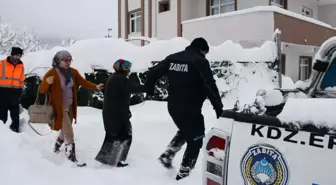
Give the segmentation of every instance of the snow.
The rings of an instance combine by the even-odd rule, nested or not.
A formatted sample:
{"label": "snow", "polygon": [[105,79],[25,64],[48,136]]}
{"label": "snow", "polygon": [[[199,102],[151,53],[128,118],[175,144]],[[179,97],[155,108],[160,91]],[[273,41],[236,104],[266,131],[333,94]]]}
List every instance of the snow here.
{"label": "snow", "polygon": [[273,90],[268,90],[264,98],[265,102],[265,105],[268,106],[273,106],[278,105],[284,102],[284,98],[282,94],[279,90],[271,89]]}
{"label": "snow", "polygon": [[[314,58],[313,62],[315,63],[317,60],[326,61],[327,57],[326,59],[327,56],[325,56],[327,51],[332,47],[336,47],[336,36],[332,37],[323,42],[320,48],[315,55]],[[335,53],[334,54],[335,56]]]}
{"label": "snow", "polygon": [[[167,111],[167,103],[148,101],[131,107],[134,138],[129,157],[130,166],[122,169],[116,169],[101,165],[94,160],[95,156],[98,152],[104,137],[104,129],[101,116],[101,110],[82,106],[78,110],[78,122],[74,125],[77,153],[80,160],[87,162],[88,166],[80,169],[71,165],[62,153],[57,155],[52,152],[52,147],[58,134],[54,132],[42,138],[32,131],[27,125],[23,125],[23,133],[15,134],[8,129],[8,125],[0,124],[0,134],[3,138],[0,142],[1,155],[0,159],[2,180],[3,184],[33,184],[37,185],[48,184],[61,184],[65,185],[77,183],[82,184],[139,184],[168,185],[172,184],[197,185],[202,185],[201,163],[199,162],[190,177],[180,182],[174,180],[175,173],[168,172],[158,163],[157,158],[165,149],[177,130]],[[141,72],[147,70],[151,61],[160,61],[170,54],[184,49],[190,42],[183,38],[174,38],[170,40],[156,40],[143,47],[139,47],[120,39],[107,38],[78,41],[66,48],[56,47],[50,50],[27,53],[22,59],[26,66],[26,72],[33,72],[42,76],[51,65],[52,58],[57,51],[67,48],[72,54],[74,59],[73,66],[83,73],[92,71],[92,65],[112,70],[112,65],[116,59],[123,58],[133,61],[133,71]],[[229,60],[234,64],[230,67],[217,67],[225,77],[216,78],[219,90],[227,94],[223,99],[224,109],[232,108],[237,99],[243,107],[254,102],[256,93],[260,88],[269,91],[278,87],[277,77],[278,73],[269,69],[265,61],[273,62],[277,56],[274,42],[266,42],[259,48],[245,49],[230,40],[218,46],[211,46],[207,56],[210,61],[221,61]],[[206,101],[202,112],[205,118],[206,133],[213,127],[221,127],[210,103]],[[34,125],[42,134],[48,133],[50,129],[45,125]],[[173,164],[178,168],[182,158],[183,152],[179,152]],[[268,95],[272,102],[280,101],[275,92]],[[294,84],[288,77],[285,83],[289,86]],[[223,156],[221,151],[216,151],[216,156]],[[26,111],[23,118],[29,120]],[[252,62],[243,64],[238,61],[247,61]],[[15,178],[19,173],[21,178]],[[203,156],[198,157],[201,161]]]}
{"label": "snow", "polygon": [[0,17],[0,55],[3,54],[1,55],[9,54],[12,46],[13,47],[14,46],[22,48],[25,52],[30,52],[44,49],[48,48],[48,45],[44,43],[44,42],[37,38],[36,34],[33,32],[29,32],[25,26],[23,30],[24,31],[19,32],[13,28],[12,27],[11,25],[6,22]]}
{"label": "snow", "polygon": [[278,116],[279,119],[284,122],[291,122],[303,124],[313,124],[319,127],[324,126],[331,128],[336,128],[336,124],[335,109],[336,101],[335,99],[311,98],[288,98],[283,110]]}
{"label": "snow", "polygon": [[203,21],[213,19],[218,19],[216,18],[235,16],[240,15],[253,13],[258,12],[274,12],[289,16],[295,18],[315,24],[328,28],[332,29],[336,29],[330,25],[318,20],[290,11],[284,9],[276,6],[256,6],[256,7],[244,9],[232,12],[210,16],[183,21],[182,24],[186,24],[194,22]]}
{"label": "snow", "polygon": [[[91,184],[108,185],[112,184],[119,185],[129,184],[146,185],[174,185],[178,184],[189,185],[202,185],[202,180],[201,167],[203,154],[201,153],[195,169],[189,177],[177,183],[174,178],[176,174],[168,171],[162,167],[157,160],[159,156],[165,149],[177,130],[175,125],[171,119],[167,110],[167,104],[163,102],[159,102],[147,101],[147,102],[131,107],[132,114],[133,140],[128,160],[130,166],[125,168],[119,169],[102,165],[94,160],[104,139],[104,130],[101,113],[101,110],[87,107],[79,107],[78,112],[78,122],[74,126],[77,154],[80,161],[85,161],[89,166],[82,168],[75,167],[66,160],[63,146],[60,154],[54,154],[52,148],[57,136],[57,132],[53,132],[49,135],[42,137],[33,132],[27,125],[23,125],[23,133],[17,134],[10,131],[8,127],[10,122],[10,119],[7,125],[0,123],[0,134],[2,139],[0,141],[0,164],[1,184],[21,185],[23,184],[46,185],[56,185]],[[206,126],[207,133],[211,127],[217,126],[217,120],[210,103],[207,101],[203,110]],[[178,170],[186,146],[179,152],[174,161],[174,165]],[[48,133],[49,127],[42,125],[32,125],[42,133]],[[26,120],[27,118],[27,113],[23,113]]]}
{"label": "snow", "polygon": [[256,97],[256,93],[261,89],[266,91],[274,89],[279,87],[278,85],[278,81],[273,79],[272,76],[277,76],[277,72],[267,69],[266,64],[251,64],[244,66],[238,63],[233,66],[230,72],[234,73],[226,78],[220,78],[216,80],[219,91],[227,92],[226,96],[222,100],[224,105],[224,109],[232,108],[237,99],[239,100],[242,110],[245,104],[252,105],[255,101]]}
{"label": "snow", "polygon": [[324,89],[327,91],[336,91],[336,87],[328,87]]}
{"label": "snow", "polygon": [[282,88],[285,89],[295,89],[296,87],[293,81],[290,77],[282,75]]}
{"label": "snow", "polygon": [[216,159],[220,161],[224,161],[225,153],[225,151],[217,148],[214,148],[208,151],[209,155],[214,157]]}
{"label": "snow", "polygon": [[276,59],[277,55],[277,47],[275,42],[269,41],[264,42],[262,46],[261,47],[249,48],[244,48],[239,44],[229,40],[218,46],[214,47],[211,48],[209,53],[207,57],[210,61],[222,60],[226,60],[240,62],[272,62]]}
{"label": "snow", "polygon": [[[27,73],[33,70],[37,67],[50,67],[52,59],[56,52],[65,49],[71,52],[74,60],[72,66],[78,69],[82,74],[86,72],[92,72],[91,64],[97,65],[109,70],[112,70],[112,65],[117,59],[122,58],[129,60],[133,63],[132,70],[136,72],[142,72],[147,70],[151,65],[151,61],[160,61],[172,53],[184,50],[190,43],[189,41],[180,37],[179,37],[168,40],[155,40],[146,46],[140,47],[125,41],[121,39],[109,38],[86,40],[78,41],[71,45],[65,48],[61,47],[56,47],[49,50],[27,53],[22,59],[25,64],[25,69]],[[268,61],[273,62],[276,57],[276,47],[274,42],[265,42],[260,48],[244,49],[238,44],[234,43],[231,41],[227,41],[218,46],[211,46],[210,51],[207,57],[210,61],[218,60],[219,61],[227,60],[238,61],[263,62]]]}
{"label": "snow", "polygon": [[304,90],[308,88],[309,87],[309,83],[306,83],[309,81],[297,81],[295,84],[295,86],[297,89]]}

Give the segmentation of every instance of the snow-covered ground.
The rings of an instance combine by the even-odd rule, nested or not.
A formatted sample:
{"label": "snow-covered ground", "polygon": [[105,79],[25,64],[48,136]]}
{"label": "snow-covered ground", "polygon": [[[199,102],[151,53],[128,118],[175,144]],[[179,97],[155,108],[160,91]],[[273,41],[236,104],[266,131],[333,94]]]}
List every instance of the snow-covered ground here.
{"label": "snow-covered ground", "polygon": [[[77,146],[77,154],[79,159],[88,163],[87,167],[80,168],[72,166],[66,159],[63,148],[60,154],[53,154],[52,147],[57,136],[56,131],[50,134],[42,137],[33,132],[27,125],[23,125],[23,133],[17,134],[10,131],[7,125],[0,124],[0,133],[1,137],[0,144],[0,172],[1,184],[6,185],[20,185],[24,184],[45,185],[72,185],[76,184],[123,185],[168,185],[172,184],[195,185],[202,185],[201,164],[202,154],[192,175],[181,182],[176,182],[174,178],[176,174],[170,172],[165,169],[158,163],[157,159],[171,139],[177,130],[167,111],[166,103],[160,102],[147,101],[132,107],[133,142],[128,159],[130,166],[126,168],[113,168],[102,165],[94,160],[94,159],[100,148],[104,137],[104,130],[101,115],[101,110],[87,107],[80,107],[79,110],[78,122],[75,126],[75,139]],[[217,120],[209,102],[206,102],[203,111],[204,112],[207,131],[212,127],[217,125]],[[176,157],[174,164],[178,170],[185,147],[184,147]],[[46,125],[34,125],[41,133],[48,133],[50,130]],[[23,113],[26,120],[27,114]]]}
{"label": "snow-covered ground", "polygon": [[[37,135],[27,125],[23,125],[23,133],[17,134],[12,132],[5,126],[0,123],[0,133],[1,137],[0,144],[0,176],[2,184],[20,185],[25,184],[43,185],[92,184],[97,184],[101,185],[108,184],[122,185],[126,184],[167,185],[171,184],[196,185],[202,185],[201,163],[202,153],[196,168],[188,178],[180,182],[173,180],[176,174],[172,174],[166,170],[158,163],[157,158],[165,149],[177,130],[167,112],[166,103],[160,102],[147,101],[138,105],[131,107],[134,138],[129,157],[130,166],[123,169],[110,168],[97,163],[94,159],[100,148],[104,137],[104,130],[100,110],[87,107],[79,107],[78,122],[75,126],[75,136],[78,158],[88,163],[86,168],[78,168],[71,165],[62,153],[57,155],[51,151],[57,135],[55,132],[43,137]],[[139,47],[118,39],[100,39],[79,41],[67,48],[56,47],[50,50],[27,53],[23,58],[27,73],[37,67],[50,67],[53,54],[62,49],[67,49],[73,54],[74,58],[73,66],[83,73],[92,71],[91,64],[98,65],[111,70],[113,62],[120,57],[133,61],[133,71],[140,72],[147,70],[151,61],[160,61],[170,54],[182,50],[190,43],[182,38],[175,38],[168,41],[156,41],[144,47]],[[277,83],[273,78],[274,72],[270,71],[263,63],[259,64],[253,62],[274,61],[276,54],[275,44],[267,41],[261,48],[244,49],[238,44],[229,41],[215,47],[211,46],[210,51],[207,57],[210,61],[219,61],[228,60],[234,62],[234,67],[226,79],[222,78],[217,79],[218,88],[224,92],[228,91],[223,101],[225,109],[232,108],[238,97],[241,105],[253,103],[258,89],[272,89],[277,87]],[[211,127],[219,127],[212,105],[207,101],[203,110],[207,133]],[[284,88],[289,88],[295,84],[289,79],[283,76]],[[174,164],[178,170],[184,149],[176,157]],[[49,127],[37,125],[38,129],[43,133],[49,132]],[[238,61],[251,61],[251,65],[246,66],[236,63]],[[40,75],[44,75],[46,71],[42,69]],[[24,118],[28,121],[28,116],[24,112]]]}

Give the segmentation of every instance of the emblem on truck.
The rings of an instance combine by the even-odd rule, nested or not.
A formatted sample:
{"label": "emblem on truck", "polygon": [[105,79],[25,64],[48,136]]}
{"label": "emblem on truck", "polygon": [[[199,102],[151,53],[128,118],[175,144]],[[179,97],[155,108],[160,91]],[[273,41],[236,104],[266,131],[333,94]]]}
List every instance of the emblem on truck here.
{"label": "emblem on truck", "polygon": [[268,144],[257,144],[248,148],[241,161],[241,171],[245,184],[246,185],[287,185],[289,177],[289,172],[287,164],[283,155],[274,147]]}

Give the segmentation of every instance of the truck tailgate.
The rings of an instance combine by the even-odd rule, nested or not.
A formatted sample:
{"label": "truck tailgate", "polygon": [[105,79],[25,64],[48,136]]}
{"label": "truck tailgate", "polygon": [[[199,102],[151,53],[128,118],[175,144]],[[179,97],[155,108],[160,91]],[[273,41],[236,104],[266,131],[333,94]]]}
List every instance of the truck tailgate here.
{"label": "truck tailgate", "polygon": [[336,141],[335,136],[309,132],[291,130],[279,127],[270,126],[239,121],[234,121],[230,144],[230,147],[227,180],[228,185],[311,185],[336,185]]}

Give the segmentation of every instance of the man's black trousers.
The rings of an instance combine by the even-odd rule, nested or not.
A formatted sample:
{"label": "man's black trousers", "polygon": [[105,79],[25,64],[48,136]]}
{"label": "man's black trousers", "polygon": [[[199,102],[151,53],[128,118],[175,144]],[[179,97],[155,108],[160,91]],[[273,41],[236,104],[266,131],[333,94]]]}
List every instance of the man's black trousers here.
{"label": "man's black trousers", "polygon": [[204,118],[202,114],[200,109],[196,110],[189,106],[174,106],[169,105],[168,108],[171,117],[178,128],[179,129],[169,144],[165,153],[166,155],[170,155],[170,157],[174,157],[176,153],[180,150],[185,143],[188,144],[182,160],[181,167],[192,169],[194,168],[198,158],[201,147],[202,147],[205,129],[204,124]]}
{"label": "man's black trousers", "polygon": [[19,99],[15,101],[10,101],[10,98],[6,97],[1,97],[0,100],[0,120],[1,120],[5,123],[7,122],[8,118],[8,111],[10,111],[10,116],[12,121],[11,126],[13,128],[17,129],[19,128],[20,118],[20,109],[19,105],[20,103]]}

